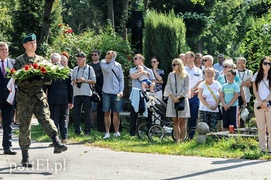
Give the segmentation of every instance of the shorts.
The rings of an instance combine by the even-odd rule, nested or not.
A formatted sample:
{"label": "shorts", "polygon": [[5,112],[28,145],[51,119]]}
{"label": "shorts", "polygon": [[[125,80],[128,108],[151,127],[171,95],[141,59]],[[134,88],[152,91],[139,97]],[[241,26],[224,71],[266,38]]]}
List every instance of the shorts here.
{"label": "shorts", "polygon": [[226,112],[222,106],[222,108],[223,114],[222,112],[223,120],[223,128],[227,128],[230,126],[228,125],[233,125],[235,129],[237,126],[238,128],[238,120],[237,122],[238,117],[237,119],[238,113],[238,106],[231,106]]}
{"label": "shorts", "polygon": [[120,112],[120,101],[117,101],[117,94],[108,94],[103,92],[103,112],[110,112],[110,110],[114,112]]}
{"label": "shorts", "polygon": [[148,79],[143,79],[145,80],[140,81],[140,83],[145,82],[150,86],[153,82]]}

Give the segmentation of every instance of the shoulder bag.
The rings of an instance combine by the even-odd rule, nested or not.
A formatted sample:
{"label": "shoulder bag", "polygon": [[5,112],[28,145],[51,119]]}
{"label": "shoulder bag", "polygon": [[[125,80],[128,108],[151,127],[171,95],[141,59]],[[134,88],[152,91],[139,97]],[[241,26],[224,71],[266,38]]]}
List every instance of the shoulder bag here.
{"label": "shoulder bag", "polygon": [[[216,102],[218,102],[218,100],[216,96],[215,97],[214,93],[206,82],[205,80],[205,84],[208,89]],[[221,110],[220,105],[218,105],[219,112],[218,113],[218,120],[222,120],[223,118]]]}
{"label": "shoulder bag", "polygon": [[[185,108],[185,99],[186,98],[183,97],[179,98],[179,102],[175,103],[174,102],[174,107],[176,111],[177,116],[178,116],[178,113],[177,112],[180,111],[184,110]],[[177,93],[177,82],[176,73],[175,75],[175,81],[176,95]]]}

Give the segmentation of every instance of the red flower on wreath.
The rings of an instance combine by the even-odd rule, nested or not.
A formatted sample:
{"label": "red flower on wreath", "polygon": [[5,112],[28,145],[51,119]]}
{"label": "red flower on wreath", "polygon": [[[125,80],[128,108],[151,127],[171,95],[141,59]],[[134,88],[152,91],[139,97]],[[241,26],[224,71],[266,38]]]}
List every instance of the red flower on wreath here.
{"label": "red flower on wreath", "polygon": [[39,67],[39,65],[37,64],[33,64],[33,68],[36,69],[40,68]]}
{"label": "red flower on wreath", "polygon": [[30,65],[25,65],[24,68],[27,72],[28,71],[30,67],[28,66]]}
{"label": "red flower on wreath", "polygon": [[130,57],[126,58],[130,61],[133,59]]}
{"label": "red flower on wreath", "polygon": [[40,69],[43,74],[47,73],[46,69],[45,69],[43,65]]}
{"label": "red flower on wreath", "polygon": [[13,67],[10,72],[10,74],[12,74],[16,73],[16,71]]}

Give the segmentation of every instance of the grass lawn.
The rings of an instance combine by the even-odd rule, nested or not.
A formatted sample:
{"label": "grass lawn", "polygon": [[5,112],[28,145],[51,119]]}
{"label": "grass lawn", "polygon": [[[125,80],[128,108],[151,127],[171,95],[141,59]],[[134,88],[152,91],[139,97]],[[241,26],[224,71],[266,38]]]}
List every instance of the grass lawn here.
{"label": "grass lawn", "polygon": [[[185,141],[184,143],[178,144],[174,143],[171,137],[165,137],[161,142],[157,143],[151,142],[147,140],[143,140],[138,138],[137,136],[131,137],[125,128],[121,134],[121,137],[117,138],[113,137],[113,134],[111,134],[111,138],[107,140],[103,140],[104,133],[97,132],[95,129],[93,129],[90,136],[86,136],[82,134],[78,136],[74,134],[74,130],[71,125],[69,128],[69,143],[84,143],[89,146],[95,146],[100,147],[107,148],[118,151],[134,152],[143,153],[164,154],[173,155],[196,156],[206,157],[229,158],[254,159],[269,160],[271,159],[271,155],[265,154],[261,154],[260,151],[257,140],[244,138],[236,138],[218,139],[214,139],[210,137],[207,138],[207,142],[204,144],[197,144],[195,140]],[[35,125],[37,126],[32,126],[32,140],[49,142],[50,140],[43,130],[40,125]]]}

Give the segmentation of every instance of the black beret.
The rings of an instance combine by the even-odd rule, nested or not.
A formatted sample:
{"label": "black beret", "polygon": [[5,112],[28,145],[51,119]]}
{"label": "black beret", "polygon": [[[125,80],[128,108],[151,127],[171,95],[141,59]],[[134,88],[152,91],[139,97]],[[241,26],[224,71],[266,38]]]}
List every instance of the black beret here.
{"label": "black beret", "polygon": [[83,52],[79,52],[76,56],[77,57],[86,57],[86,56]]}
{"label": "black beret", "polygon": [[22,42],[23,44],[27,42],[36,40],[36,35],[33,33],[27,35],[23,38]]}

